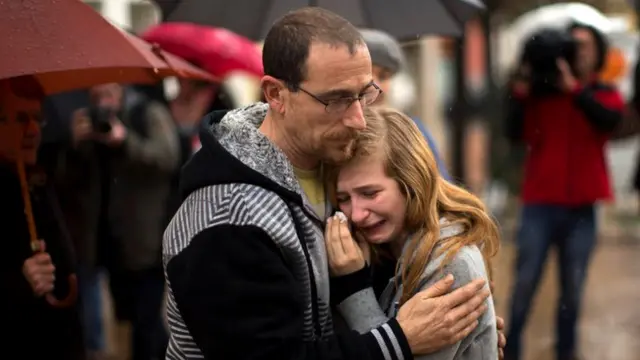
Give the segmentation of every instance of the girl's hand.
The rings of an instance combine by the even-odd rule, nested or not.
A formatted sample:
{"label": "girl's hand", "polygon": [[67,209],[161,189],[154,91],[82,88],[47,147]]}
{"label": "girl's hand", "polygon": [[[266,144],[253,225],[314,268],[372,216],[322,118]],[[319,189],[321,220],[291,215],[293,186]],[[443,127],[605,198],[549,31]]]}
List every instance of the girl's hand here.
{"label": "girl's hand", "polygon": [[340,217],[340,215],[334,215],[327,220],[325,235],[325,240],[330,273],[334,277],[347,275],[358,271],[365,267],[369,253],[369,247],[367,243],[363,241],[359,244],[354,240],[348,226],[347,220]]}

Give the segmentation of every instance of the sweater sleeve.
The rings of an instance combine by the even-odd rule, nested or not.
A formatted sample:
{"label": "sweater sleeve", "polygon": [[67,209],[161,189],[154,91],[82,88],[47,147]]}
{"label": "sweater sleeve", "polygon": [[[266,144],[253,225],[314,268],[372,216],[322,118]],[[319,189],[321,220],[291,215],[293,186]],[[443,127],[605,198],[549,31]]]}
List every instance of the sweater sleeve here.
{"label": "sweater sleeve", "polygon": [[[206,359],[257,359],[336,360],[342,359],[385,360],[392,359],[391,354],[400,358],[411,359],[411,351],[398,323],[394,320],[387,321],[378,328],[361,335],[354,331],[314,340],[305,335],[304,318],[306,305],[303,284],[291,272],[276,244],[262,229],[251,226],[222,225],[210,228],[196,235],[185,249],[168,261],[166,268],[167,278],[178,309],[190,334]],[[396,349],[391,344],[401,344]]]}
{"label": "sweater sleeve", "polygon": [[375,293],[371,284],[370,269],[368,266],[352,274],[331,278],[331,285],[332,303],[337,306],[338,310],[346,322],[350,329],[354,330],[360,333],[365,333],[380,326],[389,320],[376,299]]}
{"label": "sweater sleeve", "polygon": [[130,129],[123,144],[123,149],[131,165],[137,167],[142,167],[168,173],[174,171],[179,165],[180,151],[178,134],[171,116],[168,110],[163,106],[152,101],[147,107],[145,113],[144,112],[148,136],[144,138]]}
{"label": "sweater sleeve", "polygon": [[592,125],[596,129],[601,132],[608,133],[614,130],[622,121],[624,113],[624,101],[619,92],[612,88],[605,88],[597,90],[589,88],[577,88],[575,94],[575,102],[579,108],[583,111],[585,117]]}

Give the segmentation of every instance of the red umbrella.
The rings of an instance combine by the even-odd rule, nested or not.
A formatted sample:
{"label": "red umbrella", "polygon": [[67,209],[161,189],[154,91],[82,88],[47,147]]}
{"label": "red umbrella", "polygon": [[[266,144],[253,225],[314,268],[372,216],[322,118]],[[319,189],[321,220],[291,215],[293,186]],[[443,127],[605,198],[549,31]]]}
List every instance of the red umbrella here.
{"label": "red umbrella", "polygon": [[[32,113],[38,102],[28,101],[25,97],[40,98],[47,94],[88,87],[102,83],[114,82],[121,83],[143,83],[154,82],[166,76],[182,76],[213,81],[214,77],[178,58],[162,51],[158,46],[149,44],[112,26],[89,6],[78,0],[0,0],[0,55],[0,109],[2,117],[9,117],[15,123],[21,114]],[[31,246],[34,252],[42,251],[33,216],[23,158],[17,158],[16,163],[22,188]],[[66,299],[58,300],[51,294],[46,295],[48,302],[57,308],[74,304],[77,296],[77,283],[74,273],[69,278],[70,291]]]}
{"label": "red umbrella", "polygon": [[47,94],[55,93],[109,82],[126,83],[151,83],[168,76],[178,76],[202,79],[213,81],[213,77],[183,60],[171,55],[148,43],[114,27],[91,7],[78,0],[0,0],[0,33],[3,37],[0,46],[0,79],[16,78],[11,83],[22,81],[27,77],[32,84],[35,79]]}
{"label": "red umbrella", "polygon": [[189,23],[162,23],[147,30],[141,37],[147,41],[160,44],[163,49],[188,60],[198,65],[218,77],[223,78],[233,71],[243,71],[259,77],[263,75],[261,52],[256,44],[250,40],[226,29],[197,25]]}

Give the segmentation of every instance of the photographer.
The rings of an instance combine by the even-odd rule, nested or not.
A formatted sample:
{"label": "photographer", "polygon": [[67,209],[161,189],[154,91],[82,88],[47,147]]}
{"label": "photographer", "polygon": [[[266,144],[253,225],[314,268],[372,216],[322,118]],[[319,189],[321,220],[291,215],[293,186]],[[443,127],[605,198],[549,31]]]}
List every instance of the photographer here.
{"label": "photographer", "polygon": [[[507,134],[511,141],[525,143],[527,148],[522,195],[523,205],[517,239],[517,274],[512,298],[510,327],[505,351],[506,359],[521,359],[521,336],[550,247],[557,246],[560,272],[561,295],[558,306],[556,354],[558,360],[573,360],[577,358],[577,324],[583,287],[590,258],[596,242],[596,203],[600,200],[608,200],[612,197],[605,153],[605,146],[611,133],[622,119],[624,103],[621,95],[617,90],[598,81],[598,73],[603,67],[607,51],[607,43],[602,34],[592,27],[575,23],[568,28],[571,37],[567,36],[575,51],[571,58],[555,57],[550,59],[555,74],[541,74],[541,63],[522,63],[512,83],[506,123]],[[548,53],[527,54],[526,47],[524,60],[544,61]]]}
{"label": "photographer", "polygon": [[[164,281],[161,259],[161,245],[167,198],[170,188],[171,177],[179,162],[179,148],[177,131],[168,109],[160,103],[149,99],[140,92],[117,84],[106,84],[90,88],[91,107],[75,111],[71,124],[73,145],[67,149],[57,167],[59,188],[62,194],[62,208],[77,249],[81,270],[80,287],[90,288],[98,282],[97,270],[104,265],[108,271],[110,287],[118,320],[132,322],[133,360],[148,360],[164,357],[162,352],[166,346],[166,332],[162,323],[161,308],[164,295]],[[99,307],[88,295],[85,314],[95,312]]]}

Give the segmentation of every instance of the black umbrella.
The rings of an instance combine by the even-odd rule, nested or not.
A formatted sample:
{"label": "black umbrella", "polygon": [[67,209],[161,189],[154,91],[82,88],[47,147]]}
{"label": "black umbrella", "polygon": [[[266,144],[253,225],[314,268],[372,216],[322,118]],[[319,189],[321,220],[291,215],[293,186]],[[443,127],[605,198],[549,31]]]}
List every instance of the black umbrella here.
{"label": "black umbrella", "polygon": [[156,0],[162,11],[164,21],[183,22],[191,22],[211,26],[222,27],[255,40],[262,40],[273,23],[286,12],[305,6],[319,6],[332,11],[346,18],[356,26],[380,29],[399,39],[408,39],[427,34],[457,36],[462,33],[463,24],[485,7],[481,0],[363,0],[359,1],[347,0],[272,0],[268,1],[244,0]]}

